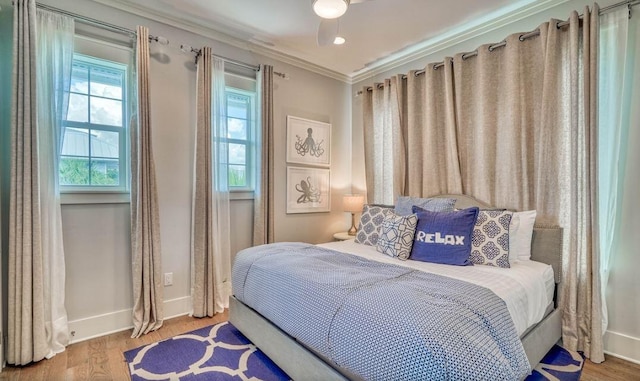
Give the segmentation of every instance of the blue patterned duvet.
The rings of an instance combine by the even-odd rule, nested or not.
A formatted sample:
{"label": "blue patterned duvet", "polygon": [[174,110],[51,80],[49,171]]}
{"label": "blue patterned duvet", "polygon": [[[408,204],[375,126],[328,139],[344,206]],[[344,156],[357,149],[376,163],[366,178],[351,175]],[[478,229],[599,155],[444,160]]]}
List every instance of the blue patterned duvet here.
{"label": "blue patterned duvet", "polygon": [[530,366],[505,303],[490,290],[462,281],[399,266],[371,261],[352,255],[301,243],[280,243],[246,249],[236,255],[232,277],[235,296],[303,344],[326,357],[345,373],[369,380],[520,380],[530,373]]}

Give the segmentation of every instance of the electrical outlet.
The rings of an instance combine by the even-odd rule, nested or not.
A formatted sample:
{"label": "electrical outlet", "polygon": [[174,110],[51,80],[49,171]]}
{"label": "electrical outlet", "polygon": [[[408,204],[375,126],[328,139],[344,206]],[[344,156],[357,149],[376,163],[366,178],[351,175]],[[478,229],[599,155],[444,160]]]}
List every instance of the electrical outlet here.
{"label": "electrical outlet", "polygon": [[169,273],[165,273],[164,276],[164,286],[171,286],[173,283],[173,273],[171,272]]}

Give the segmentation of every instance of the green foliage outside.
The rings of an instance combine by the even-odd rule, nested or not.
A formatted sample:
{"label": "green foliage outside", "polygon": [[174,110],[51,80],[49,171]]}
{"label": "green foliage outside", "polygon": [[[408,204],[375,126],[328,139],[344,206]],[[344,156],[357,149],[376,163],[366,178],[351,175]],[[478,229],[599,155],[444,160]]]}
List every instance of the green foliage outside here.
{"label": "green foliage outside", "polygon": [[246,183],[245,172],[244,170],[236,169],[238,168],[229,167],[228,170],[229,177],[228,179],[230,188],[231,187],[243,187],[247,185]]}
{"label": "green foliage outside", "polygon": [[59,170],[60,176],[60,185],[98,185],[115,186],[119,185],[119,172],[117,162],[93,160],[91,175],[89,173],[89,160],[84,158],[61,158]]}

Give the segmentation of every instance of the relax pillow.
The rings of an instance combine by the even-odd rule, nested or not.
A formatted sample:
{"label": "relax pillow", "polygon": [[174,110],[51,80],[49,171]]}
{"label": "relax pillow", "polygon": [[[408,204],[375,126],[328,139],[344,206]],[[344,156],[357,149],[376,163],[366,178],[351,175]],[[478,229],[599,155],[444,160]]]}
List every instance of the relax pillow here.
{"label": "relax pillow", "polygon": [[396,214],[405,216],[413,213],[412,208],[413,206],[417,206],[423,209],[435,212],[452,211],[456,201],[455,199],[447,198],[424,198],[399,196],[397,200],[395,208],[395,212]]}
{"label": "relax pillow", "polygon": [[418,221],[412,249],[410,259],[420,261],[454,265],[472,265],[469,259],[471,248],[471,238],[478,213],[480,209],[476,207],[450,212],[433,212],[414,206],[413,211],[418,215]]}
{"label": "relax pillow", "polygon": [[392,211],[393,206],[366,204],[363,208],[358,227],[358,231],[356,235],[355,242],[358,243],[371,246],[375,246],[377,242],[380,228],[385,217],[388,212]]}
{"label": "relax pillow", "polygon": [[521,261],[530,260],[531,254],[531,244],[534,225],[537,213],[534,209],[530,211],[514,212],[510,225],[509,237],[509,244],[510,250],[509,260],[513,263],[519,260]]}
{"label": "relax pillow", "polygon": [[513,212],[504,210],[480,210],[476,221],[472,235],[472,250],[470,256],[471,263],[487,265],[504,268],[511,268],[509,259],[510,253],[509,241],[510,233],[509,229],[513,214]]}
{"label": "relax pillow", "polygon": [[381,253],[404,260],[408,259],[411,253],[415,231],[418,220],[416,213],[408,216],[400,216],[391,211],[389,211],[383,221],[377,242],[376,249]]}

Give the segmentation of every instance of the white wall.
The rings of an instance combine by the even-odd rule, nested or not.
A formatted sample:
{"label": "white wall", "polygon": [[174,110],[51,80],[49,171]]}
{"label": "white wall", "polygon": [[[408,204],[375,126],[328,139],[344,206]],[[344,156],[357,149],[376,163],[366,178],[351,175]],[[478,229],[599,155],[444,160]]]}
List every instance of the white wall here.
{"label": "white wall", "polygon": [[[188,313],[190,306],[190,237],[196,77],[193,55],[184,54],[179,49],[181,42],[196,47],[211,46],[216,54],[254,65],[264,63],[273,65],[275,70],[289,74],[289,81],[276,76],[274,82],[276,209],[275,237],[277,241],[305,241],[315,243],[330,241],[334,232],[347,230],[350,216],[341,211],[341,195],[351,191],[351,100],[349,84],[332,79],[179,29],[104,6],[88,0],[43,0],[42,3],[132,29],[138,24],[148,26],[151,34],[163,36],[170,40],[170,46],[151,45],[151,75],[150,79],[153,145],[156,168],[160,214],[163,272],[173,272],[173,285],[164,289],[165,317]],[[67,204],[62,207],[67,285],[66,304],[74,341],[130,327],[132,299],[129,203],[114,204]],[[286,215],[285,208],[286,165],[284,153],[287,114],[332,123],[332,213]],[[253,200],[232,200],[232,250],[236,251],[252,244]]]}
{"label": "white wall", "polygon": [[[637,275],[637,270],[640,266],[640,257],[637,253],[637,248],[640,243],[637,233],[640,229],[640,221],[632,209],[624,211],[623,220],[624,231],[622,239],[626,241],[627,246],[615,261],[612,269],[607,293],[609,300],[609,327],[605,337],[605,351],[640,363],[640,296],[640,279]],[[590,6],[594,3],[589,0],[568,0],[559,5],[524,19],[485,33],[479,34],[465,41],[453,44],[445,44],[441,50],[422,58],[376,75],[353,85],[353,93],[395,74],[406,73],[410,70],[423,68],[429,63],[442,61],[444,57],[452,56],[457,53],[471,51],[480,45],[488,43],[499,42],[512,33],[532,31],[540,24],[552,18],[566,20],[573,9],[581,13],[586,5]],[[353,137],[353,186],[357,189],[366,189],[364,166],[364,150],[362,130],[362,97],[356,97],[353,103],[352,119]],[[626,185],[627,192],[624,196],[636,201],[640,198],[638,175],[630,176],[630,183]],[[640,149],[640,142],[637,129],[632,128],[634,135],[629,139]],[[618,0],[597,1],[601,8],[618,2]],[[629,157],[629,163],[638,163],[638,150],[629,149],[634,152],[635,157]],[[630,164],[627,171],[630,173],[638,170]]]}

